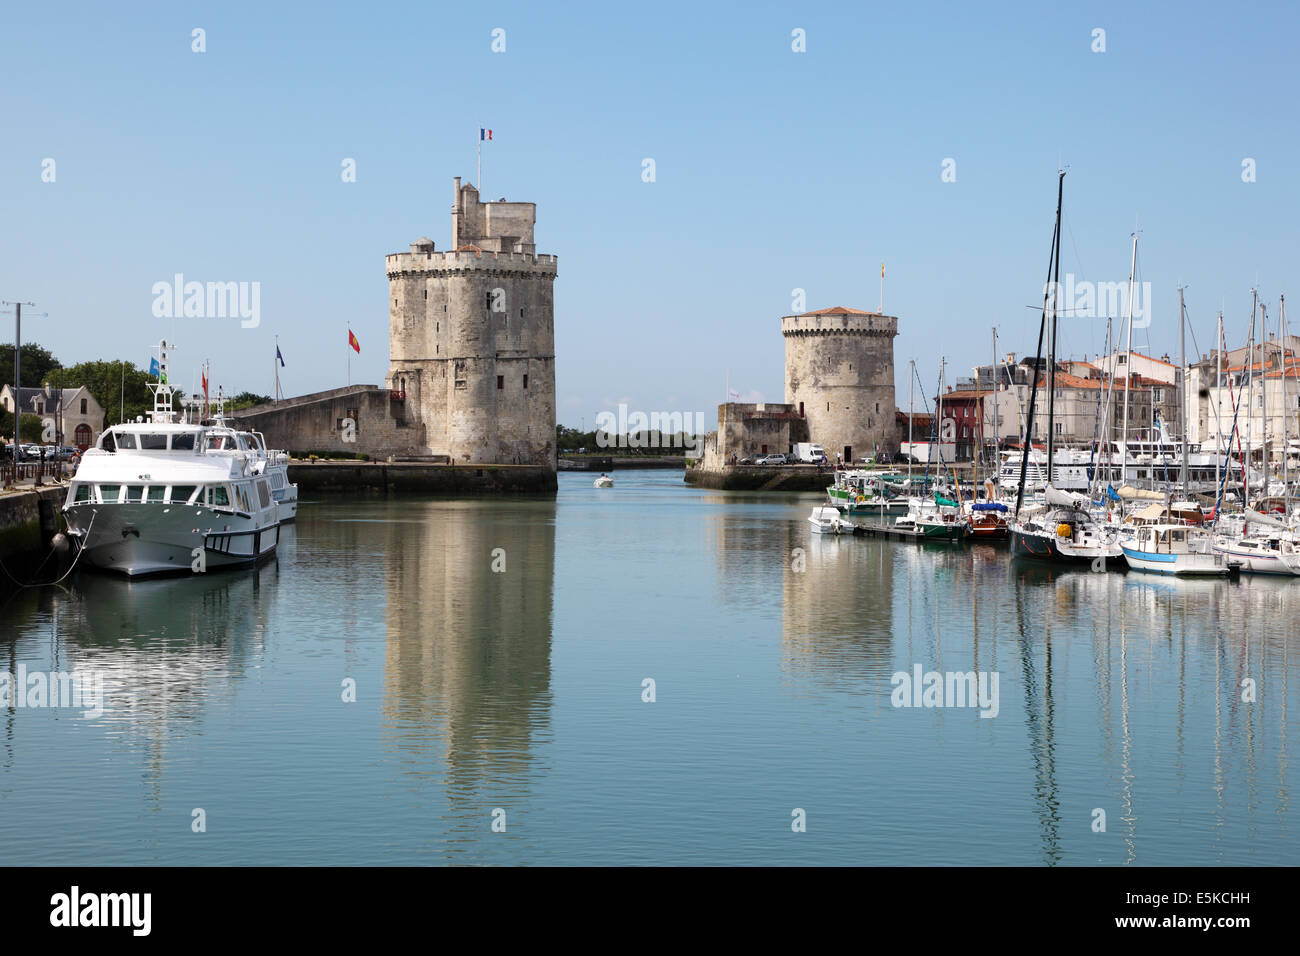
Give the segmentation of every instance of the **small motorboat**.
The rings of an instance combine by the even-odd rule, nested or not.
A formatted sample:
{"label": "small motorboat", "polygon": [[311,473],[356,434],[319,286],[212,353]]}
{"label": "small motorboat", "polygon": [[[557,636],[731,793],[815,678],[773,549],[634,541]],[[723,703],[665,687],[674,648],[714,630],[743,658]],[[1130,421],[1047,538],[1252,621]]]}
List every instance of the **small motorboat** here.
{"label": "small motorboat", "polygon": [[854,526],[840,516],[838,509],[832,506],[814,506],[808,521],[812,527],[814,533],[823,534],[836,534],[845,533],[852,534]]}
{"label": "small motorboat", "polygon": [[603,474],[595,480],[594,485],[595,488],[612,488],[614,483],[612,477],[605,474]]}

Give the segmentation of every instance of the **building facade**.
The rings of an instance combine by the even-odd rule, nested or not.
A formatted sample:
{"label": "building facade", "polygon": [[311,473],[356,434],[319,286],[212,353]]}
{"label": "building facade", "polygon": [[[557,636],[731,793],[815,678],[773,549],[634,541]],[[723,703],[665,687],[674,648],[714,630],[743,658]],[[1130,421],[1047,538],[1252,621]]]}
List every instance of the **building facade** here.
{"label": "building facade", "polygon": [[[85,386],[73,388],[55,388],[46,383],[42,388],[20,388],[17,400],[22,415],[35,415],[48,422],[52,438],[44,444],[74,445],[82,451],[96,443],[105,426],[105,411]],[[5,384],[0,390],[0,405],[12,414],[15,403],[13,387]]]}
{"label": "building facade", "polygon": [[785,342],[785,402],[807,418],[810,440],[822,444],[829,458],[839,455],[846,463],[871,458],[878,452],[897,452],[893,341],[897,333],[897,317],[842,307],[837,307],[782,317],[782,332]]}

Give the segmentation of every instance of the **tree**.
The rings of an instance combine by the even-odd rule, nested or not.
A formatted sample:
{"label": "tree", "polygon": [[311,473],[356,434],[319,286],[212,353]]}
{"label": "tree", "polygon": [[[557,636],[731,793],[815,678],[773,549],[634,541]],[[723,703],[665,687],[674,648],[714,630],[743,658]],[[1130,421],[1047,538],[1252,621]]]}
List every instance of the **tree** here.
{"label": "tree", "polygon": [[262,395],[248,391],[244,391],[226,400],[226,410],[231,411],[271,402],[272,398],[266,395]]}
{"label": "tree", "polygon": [[153,394],[148,387],[150,377],[146,371],[138,368],[131,362],[98,360],[80,363],[64,370],[57,376],[63,387],[74,388],[84,385],[105,410],[108,426],[134,419],[153,409]]}
{"label": "tree", "polygon": [[[60,365],[57,359],[45,348],[34,342],[25,342],[21,348],[21,388],[37,388],[44,384],[49,378],[50,371]],[[0,345],[0,381],[8,383],[12,375],[14,349],[11,343]]]}
{"label": "tree", "polygon": [[20,434],[22,442],[30,444],[38,444],[43,442],[44,434],[44,422],[40,416],[33,414],[22,414],[20,424]]}

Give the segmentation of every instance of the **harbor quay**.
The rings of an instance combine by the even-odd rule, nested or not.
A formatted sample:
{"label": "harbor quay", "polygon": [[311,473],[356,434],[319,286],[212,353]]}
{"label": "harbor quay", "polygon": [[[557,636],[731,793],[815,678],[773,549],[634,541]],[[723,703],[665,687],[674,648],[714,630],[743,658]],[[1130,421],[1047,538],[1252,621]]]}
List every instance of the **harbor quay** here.
{"label": "harbor quay", "polygon": [[413,493],[433,495],[530,494],[554,494],[557,486],[555,470],[533,465],[463,465],[423,462],[371,462],[319,460],[315,461],[291,461],[288,466],[288,478],[304,492],[373,492],[383,494]]}

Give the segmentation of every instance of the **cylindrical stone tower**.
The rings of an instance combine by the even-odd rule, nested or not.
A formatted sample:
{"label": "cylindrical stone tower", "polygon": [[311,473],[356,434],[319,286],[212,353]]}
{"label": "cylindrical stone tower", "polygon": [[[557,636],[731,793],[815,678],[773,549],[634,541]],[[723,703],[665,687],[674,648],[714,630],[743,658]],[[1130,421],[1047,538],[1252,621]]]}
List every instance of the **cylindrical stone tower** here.
{"label": "cylindrical stone tower", "polygon": [[782,317],[782,331],[785,341],[785,400],[807,418],[811,442],[820,443],[832,461],[838,453],[847,463],[874,455],[877,450],[897,451],[896,414],[892,339],[897,335],[897,317],[841,307]]}
{"label": "cylindrical stone tower", "polygon": [[530,464],[556,468],[553,285],[558,270],[555,255],[536,255],[533,239],[535,204],[479,201],[478,190],[455,179],[452,251],[437,253],[431,240],[419,239],[408,252],[385,257],[390,286],[390,389],[404,397],[409,421],[420,424],[428,454],[466,463]]}

